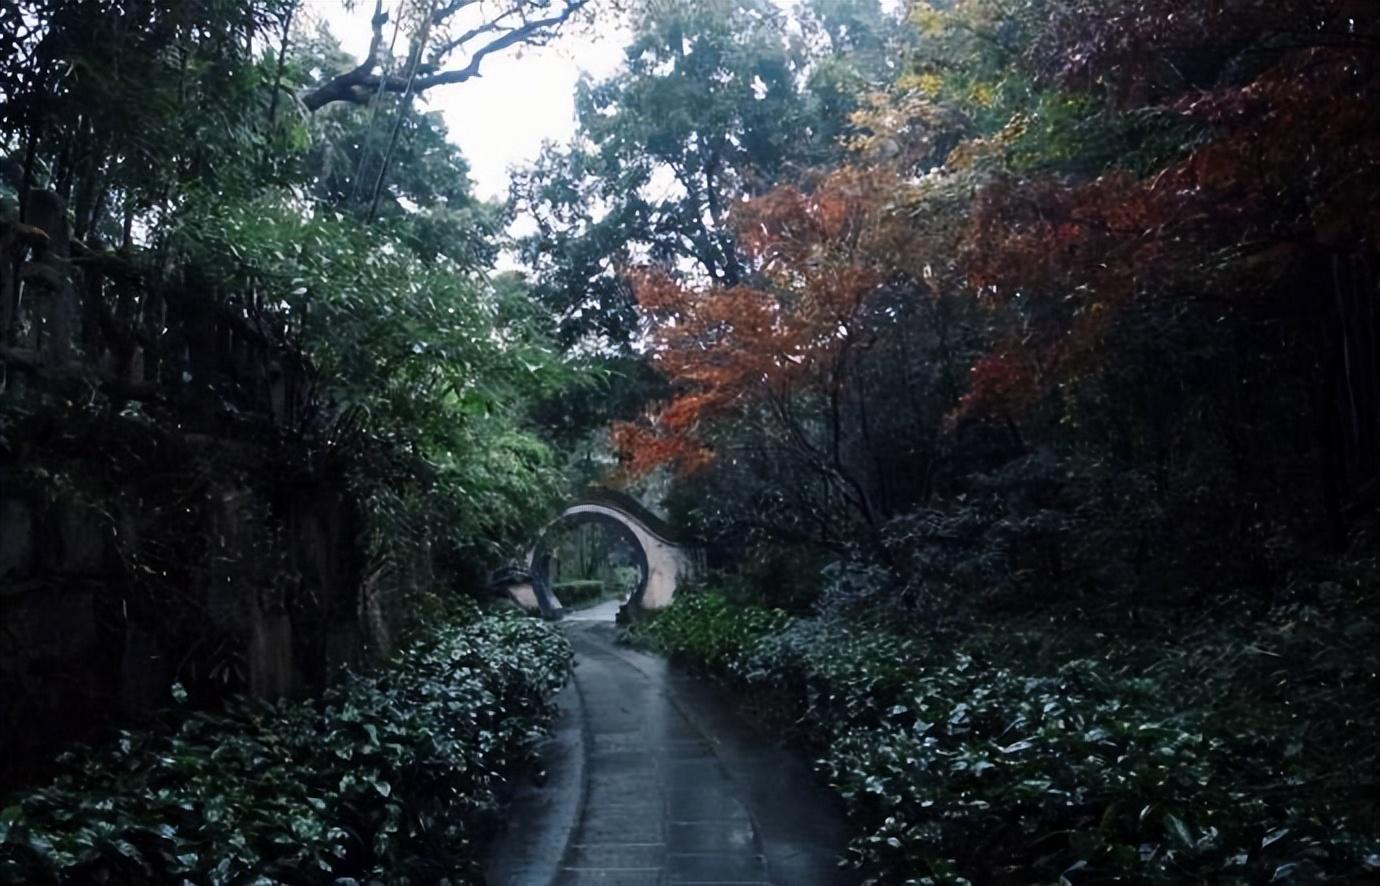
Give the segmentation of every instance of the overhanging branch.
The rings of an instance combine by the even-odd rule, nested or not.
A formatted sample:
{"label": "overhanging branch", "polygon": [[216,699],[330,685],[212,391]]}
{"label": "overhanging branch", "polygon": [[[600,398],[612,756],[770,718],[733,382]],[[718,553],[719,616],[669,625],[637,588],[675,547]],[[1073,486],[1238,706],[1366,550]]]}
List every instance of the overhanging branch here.
{"label": "overhanging branch", "polygon": [[[520,44],[540,45],[555,35],[562,26],[588,5],[589,0],[566,0],[558,5],[545,0],[511,0],[507,5],[441,43],[427,66],[433,69],[443,67],[457,54],[468,56],[463,63],[453,68],[420,74],[411,82],[410,91],[416,95],[435,87],[460,83],[480,75],[481,62],[489,55]],[[308,90],[302,97],[303,105],[311,112],[334,102],[366,103],[379,91],[401,94],[409,90],[408,78],[380,73],[383,25],[389,19],[380,2],[376,7],[369,50],[365,58],[358,66]],[[470,0],[456,0],[442,5],[431,18],[435,27],[442,27],[464,10],[486,8]],[[530,17],[553,9],[558,10],[549,15]]]}

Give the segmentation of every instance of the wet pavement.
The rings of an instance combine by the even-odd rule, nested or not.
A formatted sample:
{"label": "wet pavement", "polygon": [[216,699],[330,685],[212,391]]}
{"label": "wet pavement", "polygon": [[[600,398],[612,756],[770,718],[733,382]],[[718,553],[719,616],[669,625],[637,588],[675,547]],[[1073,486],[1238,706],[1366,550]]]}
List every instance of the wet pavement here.
{"label": "wet pavement", "polygon": [[611,599],[589,607],[565,611],[563,617],[566,622],[593,622],[612,623],[624,601],[620,599]]}
{"label": "wet pavement", "polygon": [[615,645],[610,612],[599,620],[568,614],[563,626],[578,655],[573,682],[557,698],[561,714],[544,756],[548,774],[544,787],[524,789],[515,799],[508,830],[496,846],[487,872],[490,886],[659,886],[666,884],[738,884],[758,886],[845,886],[859,879],[836,866],[848,833],[837,797],[816,782],[806,758],[778,746],[733,708],[722,690],[651,655]]}

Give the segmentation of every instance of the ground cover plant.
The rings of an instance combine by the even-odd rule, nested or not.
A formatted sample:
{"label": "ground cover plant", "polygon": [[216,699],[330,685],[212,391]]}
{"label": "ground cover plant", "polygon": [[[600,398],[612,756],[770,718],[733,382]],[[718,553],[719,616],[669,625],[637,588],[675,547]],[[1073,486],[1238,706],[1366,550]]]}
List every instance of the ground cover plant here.
{"label": "ground cover plant", "polygon": [[377,673],[345,675],[317,701],[241,701],[220,712],[194,712],[170,730],[129,730],[108,746],[64,755],[62,775],[0,812],[0,883],[347,883],[375,877],[391,883],[479,882],[475,858],[502,795],[505,777],[530,754],[550,715],[549,698],[566,678],[571,653],[559,630],[517,614],[470,615],[414,644]]}
{"label": "ground cover plant", "polygon": [[845,798],[858,829],[849,853],[877,884],[1075,882],[1217,882],[1254,883],[1367,882],[1380,874],[1375,785],[1377,706],[1375,644],[1380,623],[1350,619],[1351,608],[1375,586],[1332,584],[1318,592],[1302,592],[1253,623],[1219,612],[1176,642],[1124,637],[1058,618],[1008,619],[977,630],[897,633],[878,621],[792,616],[713,592],[680,598],[667,613],[634,629],[634,637],[718,674],[740,690],[777,699],[753,708],[778,712],[817,753],[819,773]]}

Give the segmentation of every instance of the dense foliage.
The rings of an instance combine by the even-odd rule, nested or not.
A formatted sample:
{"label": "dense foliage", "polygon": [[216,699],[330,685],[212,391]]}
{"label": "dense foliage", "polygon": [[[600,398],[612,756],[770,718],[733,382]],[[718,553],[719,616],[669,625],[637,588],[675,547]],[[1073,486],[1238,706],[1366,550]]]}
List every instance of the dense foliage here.
{"label": "dense foliage", "polygon": [[[614,4],[631,32],[620,69],[577,88],[577,133],[515,178],[509,208],[524,233],[504,244],[504,209],[476,199],[440,116],[418,110],[421,92],[473,77],[489,52],[549,38],[586,0],[377,4],[364,57],[349,57],[294,0],[23,0],[0,9],[0,237],[20,264],[52,239],[25,226],[45,194],[74,238],[73,255],[253,323],[308,370],[302,412],[252,438],[285,454],[270,487],[340,478],[349,525],[359,524],[359,615],[386,599],[416,627],[442,596],[527,540],[571,480],[641,484],[710,549],[724,593],[688,597],[638,632],[764,698],[811,743],[861,828],[852,853],[877,882],[1361,882],[1377,876],[1376,546],[1380,537],[1380,37],[1368,0],[919,0],[898,8],[872,0],[647,0]],[[536,626],[482,623],[408,655],[401,669],[344,683],[321,703],[194,715],[173,732],[131,735],[8,814],[2,857],[15,877],[432,878],[459,866],[473,813],[492,801],[492,771],[528,733],[563,656]],[[66,496],[109,523],[126,486],[78,477],[73,440],[154,441],[178,457],[147,485],[152,539],[120,565],[137,613],[208,570],[220,460],[200,457],[178,414],[95,387],[88,397],[51,397],[37,416],[13,407],[6,373],[0,429],[46,427],[65,445],[23,447],[42,495]],[[2,358],[35,377],[61,369],[9,349],[47,336],[24,283],[0,293]],[[239,391],[191,373],[172,384],[215,430],[236,426]],[[296,515],[292,502],[254,516],[266,550]],[[246,602],[274,584],[277,559],[242,565]],[[547,651],[529,686],[510,656],[534,643]],[[109,319],[94,298],[88,325],[117,327],[132,301],[116,295]],[[199,613],[183,607],[166,619],[193,649]],[[112,478],[137,477],[146,460],[113,448]],[[276,606],[336,617],[299,587]],[[140,334],[164,346],[170,332],[152,310]],[[510,694],[519,709],[510,726],[491,721]],[[505,244],[527,267],[495,274]]]}
{"label": "dense foliage", "polygon": [[[278,292],[293,332],[310,350],[328,412],[320,418],[327,444],[354,460],[357,481],[367,491],[382,543],[415,535],[491,557],[524,542],[523,534],[545,517],[558,482],[547,447],[523,426],[522,404],[560,388],[565,378],[550,347],[534,332],[515,294],[507,297],[451,259],[421,256],[410,246],[409,221],[382,222],[370,228],[329,212],[304,219],[285,195],[266,195],[244,205],[216,205],[183,217],[175,240],[190,259],[229,285]],[[427,509],[410,516],[407,509],[424,504]]]}
{"label": "dense foliage", "polygon": [[[423,90],[473,76],[488,53],[548,37],[585,4],[448,4],[431,12],[405,1],[376,12],[365,59],[343,52],[307,5],[291,0],[136,4],[27,0],[0,14],[0,167],[0,221],[8,230],[31,219],[36,193],[60,203],[79,259],[119,269],[123,279],[169,293],[151,304],[202,305],[208,313],[245,319],[306,367],[308,388],[280,394],[299,408],[268,435],[237,413],[243,391],[210,373],[174,380],[179,400],[197,403],[216,431],[246,444],[275,446],[284,464],[275,489],[339,478],[360,537],[367,604],[407,626],[445,583],[474,585],[486,568],[521,545],[554,505],[562,486],[555,455],[527,418],[530,404],[575,386],[521,288],[493,276],[502,210],[473,196],[467,166],[438,115],[417,107]],[[47,413],[81,426],[69,433],[122,436],[128,423],[177,438],[184,420],[149,394],[135,404],[101,389],[77,410],[56,401]],[[122,361],[136,368],[160,348],[179,348],[177,324],[120,296],[103,328],[132,323],[143,337],[120,342]],[[146,540],[146,547],[188,555],[174,574],[196,572],[195,552],[214,546],[216,527],[189,519],[176,534]],[[8,302],[33,298],[7,291],[0,332],[4,346],[37,343],[46,333]],[[121,509],[69,476],[47,483],[108,523]],[[214,466],[192,460],[170,483],[190,499],[209,495]],[[6,374],[1,405],[22,414],[18,385]],[[287,533],[291,514],[260,515],[269,535]],[[89,376],[105,370],[98,353],[77,354]],[[128,580],[138,593],[156,573],[133,569]],[[405,91],[396,87],[408,66],[422,67]],[[484,50],[456,72],[437,69]]]}
{"label": "dense foliage", "polygon": [[620,330],[665,382],[609,409],[620,480],[652,489],[673,471],[668,509],[710,544],[729,595],[686,599],[645,629],[647,637],[760,693],[779,689],[866,829],[854,850],[882,882],[1359,881],[1375,876],[1374,561],[1380,499],[1380,331],[1372,305],[1380,294],[1378,36],[1373,14],[1354,0],[1115,0],[935,0],[909,4],[899,22],[866,3],[804,3],[787,26],[789,48],[760,36],[761,5],[727,2],[707,22],[675,4],[640,5],[624,70],[582,89],[581,133],[569,149],[549,153],[515,191],[539,223],[527,246],[540,293],[566,339],[618,347]]}
{"label": "dense foliage", "polygon": [[0,814],[0,883],[82,882],[331,883],[373,877],[392,883],[479,882],[475,862],[510,771],[526,759],[550,716],[549,697],[566,679],[570,647],[555,628],[523,617],[468,614],[465,621],[405,648],[388,666],[368,675],[348,674],[317,701],[242,702],[221,713],[192,713],[168,730],[125,731],[110,747],[64,755],[62,775]]}
{"label": "dense foliage", "polygon": [[878,625],[789,616],[714,594],[687,596],[636,633],[659,649],[700,664],[756,696],[757,710],[771,709],[819,751],[819,771],[847,800],[859,831],[850,851],[877,883],[1184,882],[1361,882],[1380,872],[1376,798],[1369,789],[1374,753],[1377,621],[1353,619],[1354,606],[1370,601],[1375,564],[1358,564],[1357,584],[1300,593],[1259,620],[1205,619],[1178,652],[1046,620],[1006,624],[971,635],[902,636]]}
{"label": "dense foliage", "polygon": [[[909,582],[929,582],[911,554],[918,545],[959,547],[973,560],[1006,557],[1003,569],[1025,594],[1180,603],[1251,584],[1272,584],[1319,546],[1371,545],[1376,489],[1374,320],[1365,305],[1376,296],[1376,205],[1370,200],[1375,134],[1375,33],[1346,1],[1252,4],[997,2],[920,3],[910,13],[919,38],[894,84],[859,101],[844,159],[776,181],[732,213],[743,274],[732,281],[693,275],[674,262],[651,262],[631,279],[650,334],[650,357],[673,391],[645,420],[621,426],[618,441],[632,475],[669,463],[694,476],[686,485],[702,531],[713,537],[866,548]],[[909,534],[905,551],[886,542]]]}
{"label": "dense foliage", "polygon": [[516,244],[532,279],[532,297],[546,310],[553,334],[569,351],[610,372],[607,393],[542,413],[543,423],[562,434],[567,443],[616,419],[633,420],[648,401],[667,393],[648,369],[640,319],[626,271],[645,261],[677,267],[697,279],[734,283],[747,271],[732,218],[734,204],[819,163],[835,161],[843,151],[839,140],[863,91],[880,87],[891,77],[889,52],[909,34],[873,0],[807,2],[789,12],[767,0],[679,0],[628,3],[632,39],[624,50],[627,65],[604,81],[582,81],[575,97],[579,131],[567,145],[552,145],[512,182],[512,204],[530,230]]}
{"label": "dense foliage", "polygon": [[[56,738],[103,736],[153,715],[177,679],[197,713],[173,736],[130,734],[122,752],[82,760],[71,776],[31,799],[5,846],[12,877],[93,881],[306,879],[374,873],[433,881],[449,870],[474,815],[494,801],[489,777],[531,729],[550,679],[535,638],[514,624],[484,628],[451,648],[469,670],[451,674],[434,652],[413,652],[387,676],[355,678],[330,692],[324,706],[240,707],[241,693],[304,695],[328,687],[341,664],[365,665],[434,625],[457,595],[482,593],[486,571],[527,542],[563,492],[555,454],[528,418],[529,405],[575,384],[519,284],[495,274],[503,207],[475,197],[465,161],[438,115],[419,106],[423,92],[472,77],[492,53],[550,38],[585,2],[427,3],[347,4],[343,11],[369,24],[370,43],[344,51],[322,24],[328,11],[297,0],[19,1],[0,8],[0,404],[0,591],[6,600],[0,637],[0,780],[28,786],[44,771]],[[360,716],[381,736],[350,757],[360,731],[327,722]],[[528,651],[531,685],[509,656]],[[431,705],[432,691],[449,694],[454,712]],[[377,782],[340,783],[348,768]]]}

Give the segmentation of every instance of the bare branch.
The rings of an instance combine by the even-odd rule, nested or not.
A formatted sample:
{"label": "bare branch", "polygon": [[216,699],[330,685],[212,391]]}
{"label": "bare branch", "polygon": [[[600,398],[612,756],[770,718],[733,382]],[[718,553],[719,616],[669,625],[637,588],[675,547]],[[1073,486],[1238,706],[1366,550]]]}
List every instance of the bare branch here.
{"label": "bare branch", "polygon": [[[546,10],[554,4],[540,0],[514,0],[500,12],[439,44],[431,62],[438,67],[446,63],[447,58],[481,36],[489,36],[488,41],[470,51],[464,65],[449,70],[423,73],[409,82],[409,78],[379,74],[383,25],[388,18],[379,0],[372,24],[373,30],[368,55],[358,66],[308,90],[301,98],[309,112],[339,101],[365,104],[377,91],[418,94],[434,87],[460,83],[480,75],[480,67],[485,57],[519,44],[540,45],[556,34],[560,28],[588,5],[589,0],[564,0],[555,14],[530,19],[527,14]],[[461,11],[478,6],[474,0],[450,0],[441,4],[431,17],[431,23],[440,26]]]}

